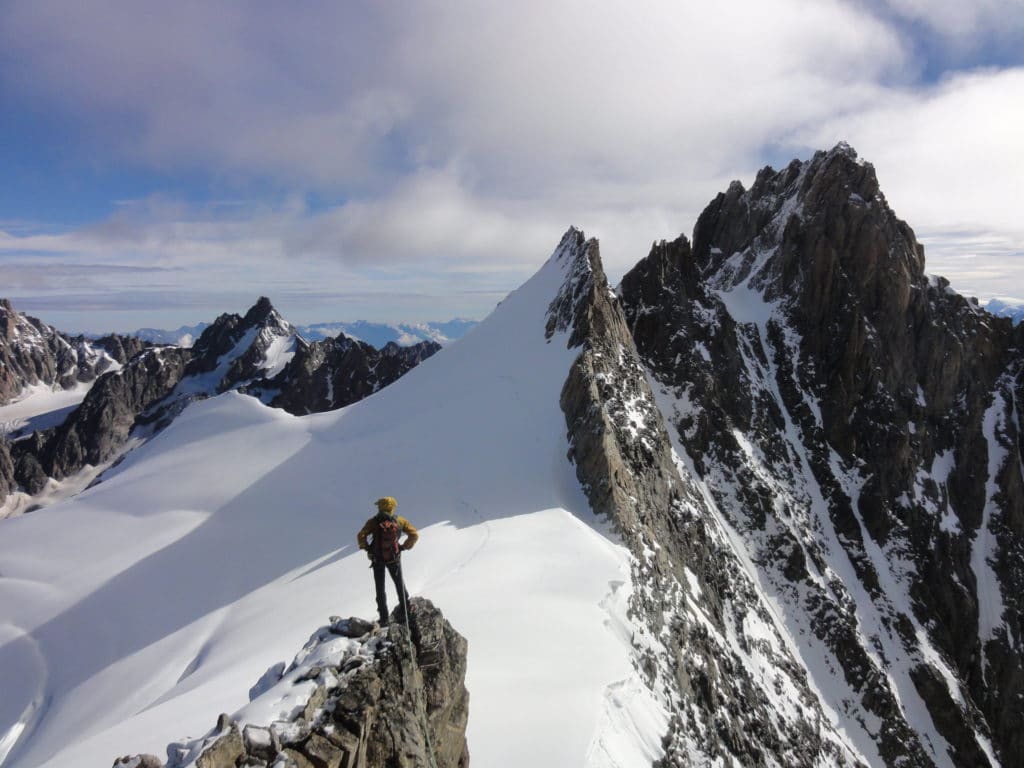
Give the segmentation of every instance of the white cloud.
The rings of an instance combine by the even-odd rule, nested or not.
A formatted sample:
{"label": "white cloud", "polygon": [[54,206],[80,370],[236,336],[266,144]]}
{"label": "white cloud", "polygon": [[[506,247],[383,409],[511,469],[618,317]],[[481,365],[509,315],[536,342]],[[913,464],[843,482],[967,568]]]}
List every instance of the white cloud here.
{"label": "white cloud", "polygon": [[[570,223],[598,236],[612,280],[646,253],[652,240],[690,231],[702,207],[735,176],[748,181],[767,155],[806,154],[845,138],[877,166],[883,188],[898,213],[929,238],[966,230],[1020,245],[1020,221],[1014,210],[1022,169],[1021,69],[981,71],[952,78],[926,90],[913,87],[915,42],[877,10],[881,7],[945,33],[970,29],[973,41],[989,34],[1022,0],[968,4],[926,0],[770,0],[702,5],[664,0],[597,4],[580,0],[508,3],[459,0],[404,5],[312,2],[301,11],[273,1],[245,3],[32,0],[8,2],[0,13],[0,43],[12,64],[3,69],[6,85],[27,99],[43,96],[70,119],[89,127],[93,151],[105,162],[201,172],[243,192],[253,180],[300,191],[293,200],[216,210],[154,198],[64,236],[0,238],[0,252],[50,251],[91,263],[178,265],[194,284],[235,283],[254,270],[290,285],[343,285],[372,294],[376,278],[407,294],[442,294],[462,284],[492,292],[503,274],[508,290],[537,267]],[[307,191],[338,203],[307,209]]]}
{"label": "white cloud", "polygon": [[715,10],[667,0],[596,5],[579,0],[509,3],[477,1],[414,4],[400,10],[360,9],[353,3],[320,2],[300,14],[272,2],[239,6],[184,0],[174,3],[105,0],[88,4],[35,1],[10,4],[0,39],[31,83],[77,115],[90,117],[97,140],[135,159],[160,167],[186,162],[227,172],[268,173],[289,181],[351,189],[415,166],[443,167],[454,161],[478,174],[480,185],[522,192],[539,184],[549,189],[566,180],[617,181],[643,174],[709,173],[755,155],[765,137],[873,97],[877,78],[902,64],[902,51],[893,33],[869,15],[836,0],[783,0],[726,4]]}

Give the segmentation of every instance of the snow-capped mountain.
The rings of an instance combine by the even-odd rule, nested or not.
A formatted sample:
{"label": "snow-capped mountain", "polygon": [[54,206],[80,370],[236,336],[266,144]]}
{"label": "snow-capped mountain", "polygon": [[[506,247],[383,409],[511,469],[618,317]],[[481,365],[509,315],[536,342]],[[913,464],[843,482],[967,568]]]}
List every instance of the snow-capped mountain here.
{"label": "snow-capped mountain", "polygon": [[140,328],[127,335],[158,345],[169,345],[191,347],[210,323],[203,322],[192,326],[183,325],[175,329]]}
{"label": "snow-capped mountain", "polygon": [[[542,268],[474,330],[380,391],[341,410],[297,417],[234,391],[187,405],[181,415],[84,493],[40,512],[0,523],[0,592],[9,608],[0,629],[0,675],[11,681],[0,703],[0,766],[107,766],[119,753],[161,753],[168,743],[201,737],[221,711],[240,733],[281,714],[247,706],[249,688],[297,651],[330,614],[372,615],[373,583],[353,539],[379,495],[392,495],[422,535],[403,561],[411,591],[429,596],[468,642],[469,749],[474,765],[599,766],[1017,766],[1024,760],[1024,659],[1020,595],[1024,586],[1024,480],[1021,370],[1024,330],[979,308],[924,272],[924,255],[910,228],[889,209],[871,166],[843,144],[779,171],[764,169],[749,190],[736,182],[705,209],[690,240],[658,243],[613,292],[605,278],[596,241],[571,228]],[[271,391],[264,361],[289,355],[288,331],[263,307],[257,313],[273,327],[260,356],[234,363],[245,323],[226,323],[196,348],[216,350],[189,375],[218,383],[233,369],[259,394]]]}
{"label": "snow-capped mountain", "polygon": [[[389,384],[441,347],[430,341],[402,349],[393,344],[382,350],[346,339],[306,343],[264,296],[243,316],[225,313],[210,324],[191,348],[174,346],[150,348],[100,379],[73,404],[58,423],[14,443],[0,440],[0,503],[10,494],[13,498],[4,505],[9,513],[48,501],[40,495],[55,497],[80,490],[126,452],[168,425],[189,403],[234,389],[259,396],[267,402],[295,413],[310,413],[345,406]],[[71,478],[64,488],[56,485]]]}
{"label": "snow-capped mountain", "polygon": [[406,372],[440,349],[440,345],[432,341],[424,341],[405,347],[389,341],[381,350],[369,344],[340,335],[320,341],[307,342],[301,337],[296,338],[293,357],[275,373],[272,369],[261,379],[244,387],[244,391],[257,396],[266,403],[298,415],[334,409],[360,400],[394,381]]}
{"label": "snow-capped mountain", "polygon": [[1024,322],[1024,304],[1018,303],[1012,303],[997,298],[993,298],[985,305],[985,309],[996,316],[1009,317],[1015,325]]}
{"label": "snow-capped mountain", "polygon": [[308,340],[313,341],[336,337],[340,334],[379,348],[391,343],[401,346],[411,346],[424,341],[445,345],[460,338],[477,324],[476,320],[454,319],[449,321],[417,323],[399,323],[391,324],[362,321],[323,323],[299,326],[300,333]]}
{"label": "snow-capped mountain", "polygon": [[[372,500],[387,492],[421,531],[421,541],[402,561],[411,591],[429,596],[469,641],[470,743],[474,764],[572,765],[589,753],[594,765],[645,765],[657,754],[665,716],[635,672],[625,604],[630,591],[629,555],[591,512],[569,461],[559,393],[575,356],[565,332],[546,340],[547,310],[577,255],[567,247],[470,334],[369,398],[341,410],[297,418],[235,392],[193,403],[166,429],[128,456],[97,485],[68,502],[4,522],[0,559],[5,609],[0,665],[6,683],[0,710],[6,768],[45,765],[107,766],[122,753],[161,753],[168,743],[205,734],[217,712],[238,713],[247,702],[247,692],[268,668],[291,658],[330,613],[371,615],[372,580],[353,536],[372,513]],[[46,549],[47,559],[24,556]]]}

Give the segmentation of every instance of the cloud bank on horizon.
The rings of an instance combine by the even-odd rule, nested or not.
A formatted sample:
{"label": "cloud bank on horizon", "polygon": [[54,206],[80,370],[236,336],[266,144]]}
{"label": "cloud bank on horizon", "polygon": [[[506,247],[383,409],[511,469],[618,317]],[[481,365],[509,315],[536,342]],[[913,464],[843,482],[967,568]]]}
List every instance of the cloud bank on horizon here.
{"label": "cloud bank on horizon", "polygon": [[536,269],[570,223],[598,237],[612,279],[645,255],[652,240],[690,232],[700,210],[734,178],[749,183],[757,169],[847,141],[874,164],[889,202],[926,245],[930,272],[947,275],[963,293],[1024,299],[1024,222],[1018,210],[1024,170],[1024,0],[773,0],[734,2],[711,8],[663,0],[596,4],[580,0],[504,3],[458,0],[409,4],[361,2],[249,3],[12,0],[0,7],[0,152],[6,176],[0,192],[0,285],[15,304],[67,329],[101,330],[190,323],[224,310],[243,311],[257,294],[267,294],[296,323],[339,319],[412,320],[481,315]]}

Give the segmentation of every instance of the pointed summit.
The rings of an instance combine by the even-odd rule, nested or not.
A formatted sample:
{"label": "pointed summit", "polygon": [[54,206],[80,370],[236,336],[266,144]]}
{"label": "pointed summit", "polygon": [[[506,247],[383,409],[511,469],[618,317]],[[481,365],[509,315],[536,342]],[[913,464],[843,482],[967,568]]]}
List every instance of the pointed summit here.
{"label": "pointed summit", "polygon": [[761,170],[749,191],[736,184],[717,196],[701,215],[694,230],[693,251],[699,271],[716,288],[729,291],[740,285],[754,290],[767,302],[781,301],[792,313],[804,316],[809,324],[825,324],[841,304],[855,303],[870,316],[895,316],[905,312],[915,292],[926,288],[923,251],[910,228],[888,207],[872,165],[860,160],[851,146],[841,143],[828,152],[819,151],[808,161],[795,160],[779,172],[769,167]]}
{"label": "pointed summit", "polygon": [[[750,555],[751,571],[776,597],[802,653],[807,673],[832,711],[851,713],[844,727],[847,744],[862,755],[846,763],[968,766],[1021,764],[1021,657],[1019,651],[1020,531],[1024,529],[1020,452],[1020,354],[1012,328],[923,273],[923,252],[910,228],[888,207],[872,165],[843,143],[780,169],[764,168],[748,190],[736,181],[707,207],[696,226],[692,254],[684,239],[655,245],[650,255],[624,277],[618,295],[679,454],[734,537]],[[813,764],[805,755],[779,764]]]}
{"label": "pointed summit", "polygon": [[275,308],[269,298],[261,296],[257,301],[247,312],[242,321],[243,326],[251,327],[258,326],[272,327],[292,333],[292,327]]}
{"label": "pointed summit", "polygon": [[265,296],[261,296],[253,306],[249,309],[244,318],[245,324],[257,324],[264,321],[273,314],[277,313],[269,298]]}
{"label": "pointed summit", "polygon": [[595,238],[587,239],[582,231],[574,227],[569,227],[549,261],[560,264],[565,276],[557,294],[550,304],[547,315],[546,335],[549,339],[555,332],[572,330],[568,346],[575,347],[580,345],[587,332],[588,319],[593,317],[595,292],[608,293],[609,289],[600,255],[598,242]]}
{"label": "pointed summit", "polygon": [[193,347],[194,357],[189,366],[188,377],[220,371],[216,388],[218,392],[231,388],[241,382],[266,375],[276,375],[293,352],[299,338],[296,331],[277,311],[268,297],[260,297],[243,317],[236,314],[222,314],[205,329]]}

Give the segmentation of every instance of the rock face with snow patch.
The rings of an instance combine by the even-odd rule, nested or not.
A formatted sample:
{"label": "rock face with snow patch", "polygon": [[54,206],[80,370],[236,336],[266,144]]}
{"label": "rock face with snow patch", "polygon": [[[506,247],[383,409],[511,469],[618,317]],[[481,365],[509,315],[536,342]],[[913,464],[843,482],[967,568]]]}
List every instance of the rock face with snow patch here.
{"label": "rock face with snow patch", "polygon": [[121,370],[102,376],[90,390],[85,399],[59,427],[37,433],[10,446],[15,465],[15,478],[18,486],[30,493],[39,493],[49,478],[60,480],[76,472],[86,465],[99,466],[117,455],[135,428],[147,422],[147,412],[167,397],[178,384],[190,358],[190,350],[171,347],[151,349],[134,358]]}
{"label": "rock face with snow patch", "polygon": [[712,202],[697,222],[692,250],[686,238],[660,243],[623,280],[619,290],[626,319],[680,458],[719,522],[749,559],[749,572],[778,602],[779,622],[793,638],[812,687],[818,688],[866,761],[889,765],[1016,765],[1024,761],[1024,662],[1020,596],[1024,587],[1024,495],[1021,471],[1022,332],[950,290],[946,280],[925,276],[923,252],[910,229],[889,210],[872,168],[844,144],[779,171],[764,168],[749,191],[737,182]]}
{"label": "rock face with snow patch", "polygon": [[192,348],[192,358],[185,373],[186,377],[211,377],[207,387],[212,395],[235,388],[240,384],[262,377],[280,361],[282,366],[294,353],[295,331],[280,315],[267,297],[262,297],[243,315],[223,314],[205,329]]}
{"label": "rock face with snow patch", "polygon": [[[83,337],[69,337],[35,318],[16,312],[8,300],[0,298],[0,405],[10,402],[31,387],[40,386],[55,389],[69,389],[77,385],[92,382],[106,372],[116,370],[148,345],[135,338],[110,335],[90,340]],[[6,438],[0,438],[0,503],[12,490],[32,488],[38,490],[46,480],[39,461],[29,456],[34,448],[38,448],[45,439],[37,435],[32,442],[11,444]]]}
{"label": "rock face with snow patch", "polygon": [[[397,768],[466,768],[470,761],[465,735],[469,712],[469,695],[465,687],[467,643],[429,600],[412,598],[409,628],[396,622],[382,631],[359,619],[339,620],[317,631],[289,668],[267,676],[250,692],[251,704],[242,714],[258,710],[263,700],[271,701],[271,708],[293,707],[293,717],[258,723],[222,715],[213,731],[196,741],[169,745],[167,768],[233,768],[237,766],[293,766],[297,768],[375,768],[382,765]],[[118,758],[115,768],[163,764],[152,755]]]}
{"label": "rock face with snow patch", "polygon": [[610,291],[600,263],[596,241],[585,241],[581,232],[569,230],[555,257],[570,260],[569,278],[549,311],[548,331],[571,329],[570,345],[582,348],[562,391],[561,402],[569,433],[570,453],[594,511],[612,519],[635,556],[634,582],[640,586],[631,599],[631,609],[646,631],[636,639],[641,666],[649,684],[672,715],[671,730],[665,739],[664,767],[735,761],[743,765],[858,765],[856,754],[827,722],[801,668],[772,622],[770,611],[719,529],[698,487],[678,469],[669,440],[617,299]]}
{"label": "rock face with snow patch", "polygon": [[112,335],[93,340],[82,337],[68,337],[37,319],[17,312],[8,300],[0,298],[0,406],[16,397],[28,386],[41,384],[50,387],[67,389],[77,384],[92,381],[105,371],[119,364],[124,364],[130,357],[143,349],[145,344],[137,339]]}

